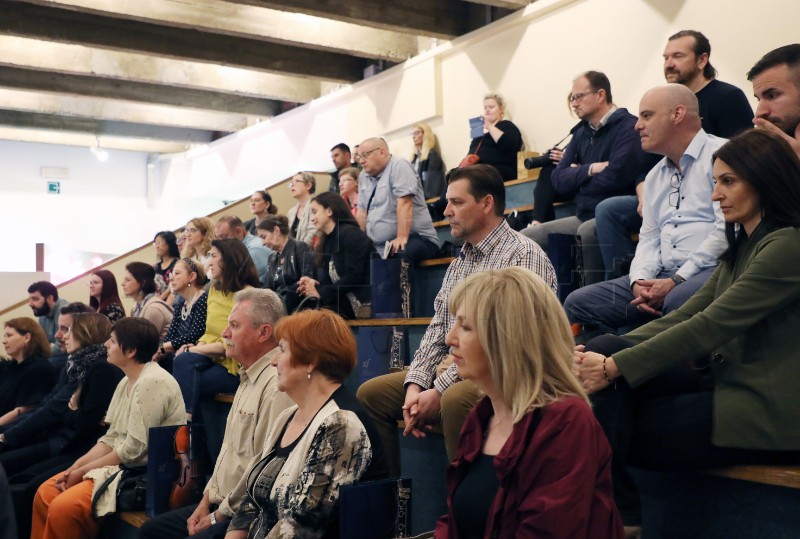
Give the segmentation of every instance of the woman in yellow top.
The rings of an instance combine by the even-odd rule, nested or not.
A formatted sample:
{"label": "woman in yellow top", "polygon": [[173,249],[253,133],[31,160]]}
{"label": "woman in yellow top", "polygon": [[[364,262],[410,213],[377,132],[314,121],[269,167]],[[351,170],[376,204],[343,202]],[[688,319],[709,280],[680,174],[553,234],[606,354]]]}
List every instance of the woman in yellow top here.
{"label": "woman in yellow top", "polygon": [[218,239],[211,242],[208,263],[208,276],[214,281],[208,292],[206,326],[205,334],[194,344],[183,345],[176,352],[173,367],[173,374],[181,389],[184,399],[187,415],[190,417],[197,412],[197,404],[201,398],[212,396],[218,393],[234,393],[239,384],[238,371],[239,364],[232,358],[226,357],[225,348],[221,335],[227,324],[227,318],[233,308],[233,294],[245,288],[261,286],[257,271],[245,245],[239,239]]}

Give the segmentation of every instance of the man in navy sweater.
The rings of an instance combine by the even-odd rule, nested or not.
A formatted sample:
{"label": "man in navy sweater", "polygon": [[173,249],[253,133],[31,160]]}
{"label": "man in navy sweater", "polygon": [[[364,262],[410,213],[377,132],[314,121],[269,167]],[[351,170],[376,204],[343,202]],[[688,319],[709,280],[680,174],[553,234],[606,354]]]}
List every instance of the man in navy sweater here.
{"label": "man in navy sweater", "polygon": [[529,227],[522,232],[547,250],[548,235],[552,233],[573,234],[580,235],[586,284],[602,281],[604,277],[604,266],[595,231],[595,206],[608,197],[633,194],[636,182],[641,179],[658,159],[649,157],[642,149],[635,129],[636,117],[623,108],[614,105],[609,81],[604,73],[588,70],[573,81],[570,103],[576,115],[582,120],[565,150],[562,158],[552,175],[552,184],[559,195],[576,198],[576,215]]}

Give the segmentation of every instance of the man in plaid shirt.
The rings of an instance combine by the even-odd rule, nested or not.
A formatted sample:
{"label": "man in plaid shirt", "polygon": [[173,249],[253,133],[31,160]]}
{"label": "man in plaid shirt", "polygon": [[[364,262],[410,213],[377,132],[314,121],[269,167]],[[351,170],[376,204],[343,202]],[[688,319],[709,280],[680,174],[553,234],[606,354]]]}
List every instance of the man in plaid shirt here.
{"label": "man in plaid shirt", "polygon": [[431,425],[441,421],[448,457],[454,458],[463,421],[480,396],[477,387],[473,382],[460,380],[453,363],[437,377],[437,368],[449,356],[449,349],[444,339],[455,321],[447,306],[448,295],[457,284],[472,273],[514,266],[530,269],[544,279],[555,292],[557,284],[554,267],[539,246],[510,228],[503,217],[505,206],[505,187],[499,173],[489,165],[478,164],[455,171],[449,178],[446,214],[449,220],[453,238],[464,238],[464,245],[460,254],[449,266],[434,303],[435,313],[418,349],[409,370],[381,376],[368,381],[359,388],[358,397],[375,422],[386,450],[392,476],[400,476],[399,453],[396,435],[397,420],[405,420],[404,434],[422,438]]}

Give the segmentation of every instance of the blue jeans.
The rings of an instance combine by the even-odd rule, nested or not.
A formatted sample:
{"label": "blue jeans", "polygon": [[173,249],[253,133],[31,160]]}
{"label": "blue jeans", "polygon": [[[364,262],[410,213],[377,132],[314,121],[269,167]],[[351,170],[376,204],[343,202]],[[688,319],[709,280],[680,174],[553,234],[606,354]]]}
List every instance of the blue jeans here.
{"label": "blue jeans", "polygon": [[642,224],[642,219],[637,212],[638,196],[619,196],[606,199],[598,204],[595,209],[596,235],[605,268],[607,280],[616,277],[621,273],[617,271],[620,263],[634,254],[635,250],[635,245],[631,238],[631,234],[638,233]]}
{"label": "blue jeans", "polygon": [[[427,239],[422,238],[418,233],[410,234],[404,251],[400,251],[396,256],[408,259],[413,266],[424,260],[435,258],[439,252],[439,245]],[[375,244],[376,250],[381,257],[383,253],[385,247],[385,243]]]}
{"label": "blue jeans", "polygon": [[[570,323],[585,323],[604,333],[620,333],[626,329],[639,326],[654,319],[653,315],[640,311],[629,303],[634,299],[628,275],[619,278],[583,287],[572,292],[563,303]],[[712,267],[701,271],[673,289],[666,295],[662,309],[664,315],[682,306],[706,282],[716,268]],[[667,272],[662,272],[656,278],[665,278],[671,275]]]}
{"label": "blue jeans", "polygon": [[219,393],[234,393],[238,387],[240,380],[237,376],[231,375],[226,368],[215,362],[212,358],[198,353],[185,352],[175,357],[173,365],[173,375],[178,383],[182,393],[187,413],[194,414],[197,409],[197,404],[201,398],[212,397]]}

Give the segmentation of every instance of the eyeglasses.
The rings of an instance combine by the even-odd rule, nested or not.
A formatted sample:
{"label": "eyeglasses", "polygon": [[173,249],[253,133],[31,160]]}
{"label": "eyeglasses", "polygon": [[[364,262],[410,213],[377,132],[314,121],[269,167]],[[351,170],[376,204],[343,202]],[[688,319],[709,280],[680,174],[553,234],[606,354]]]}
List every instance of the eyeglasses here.
{"label": "eyeglasses", "polygon": [[591,91],[589,92],[579,93],[570,95],[569,97],[569,101],[570,103],[574,103],[583,99],[585,96],[598,93],[598,91]]}
{"label": "eyeglasses", "polygon": [[294,185],[296,184],[298,185],[302,184],[306,184],[306,182],[302,180],[293,180],[289,182],[288,185],[290,188]]}
{"label": "eyeglasses", "polygon": [[670,187],[674,190],[669,193],[669,205],[673,207],[677,210],[680,206],[680,189],[682,181],[682,174],[679,172],[675,172],[672,176],[670,180]]}
{"label": "eyeglasses", "polygon": [[360,152],[360,154],[358,154],[356,158],[358,162],[359,161],[366,160],[369,155],[381,148],[376,148],[364,152]]}

